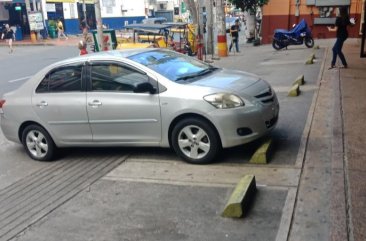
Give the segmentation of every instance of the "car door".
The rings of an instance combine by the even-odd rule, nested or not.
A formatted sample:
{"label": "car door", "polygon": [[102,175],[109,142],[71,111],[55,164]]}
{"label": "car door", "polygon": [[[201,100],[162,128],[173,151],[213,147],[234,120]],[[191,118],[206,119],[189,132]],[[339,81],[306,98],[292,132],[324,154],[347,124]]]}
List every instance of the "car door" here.
{"label": "car door", "polygon": [[131,66],[117,62],[110,62],[91,62],[89,67],[90,73],[90,78],[87,96],[87,106],[89,121],[92,131],[93,141],[98,142],[125,143],[134,144],[155,145],[161,141],[161,118],[159,98],[159,94],[146,92],[142,93],[135,93],[134,89],[137,84],[147,82],[151,82],[157,89],[157,83],[144,73]]}
{"label": "car door", "polygon": [[32,107],[42,123],[48,131],[52,133],[57,140],[62,143],[70,143],[91,142],[92,138],[86,108],[86,96],[83,67],[83,63],[77,63],[55,68],[48,73],[38,86],[32,96]]}

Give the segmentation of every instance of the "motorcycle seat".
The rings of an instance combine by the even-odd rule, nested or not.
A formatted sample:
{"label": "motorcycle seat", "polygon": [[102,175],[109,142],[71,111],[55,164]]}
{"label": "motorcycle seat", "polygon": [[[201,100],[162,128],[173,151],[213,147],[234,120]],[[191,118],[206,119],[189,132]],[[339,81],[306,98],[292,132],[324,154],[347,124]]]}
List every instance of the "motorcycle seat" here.
{"label": "motorcycle seat", "polygon": [[275,29],[275,33],[279,33],[288,34],[291,32],[285,29]]}

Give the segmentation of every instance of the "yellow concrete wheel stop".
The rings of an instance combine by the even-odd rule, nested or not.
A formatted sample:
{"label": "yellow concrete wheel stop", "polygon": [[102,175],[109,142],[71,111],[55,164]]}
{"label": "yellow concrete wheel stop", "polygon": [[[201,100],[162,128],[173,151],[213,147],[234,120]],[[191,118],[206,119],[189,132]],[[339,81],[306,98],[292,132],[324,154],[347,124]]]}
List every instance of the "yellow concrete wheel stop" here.
{"label": "yellow concrete wheel stop", "polygon": [[295,80],[292,85],[296,85],[296,84],[300,85],[304,85],[305,81],[304,80],[304,75],[299,75],[301,76],[298,76]]}
{"label": "yellow concrete wheel stop", "polygon": [[272,145],[272,139],[268,139],[261,145],[253,155],[249,162],[249,163],[254,164],[267,164],[269,160],[269,157]]}
{"label": "yellow concrete wheel stop", "polygon": [[240,218],[244,216],[244,215],[248,210],[251,200],[253,199],[256,192],[256,185],[255,176],[253,175],[246,175],[239,181],[236,187],[230,197],[229,200],[226,205],[222,214],[223,217],[236,218]]}
{"label": "yellow concrete wheel stop", "polygon": [[298,96],[300,92],[300,88],[299,84],[294,84],[296,85],[293,85],[288,93],[288,96],[292,97],[296,97]]}

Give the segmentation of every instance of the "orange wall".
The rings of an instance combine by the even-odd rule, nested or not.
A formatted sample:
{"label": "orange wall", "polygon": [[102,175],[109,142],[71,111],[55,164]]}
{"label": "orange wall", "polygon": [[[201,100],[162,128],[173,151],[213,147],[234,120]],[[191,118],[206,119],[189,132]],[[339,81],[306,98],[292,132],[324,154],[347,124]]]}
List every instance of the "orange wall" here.
{"label": "orange wall", "polygon": [[[319,16],[319,12],[317,7],[313,6],[306,6],[306,0],[301,0],[299,8],[299,16],[295,16],[296,11],[295,0],[270,0],[268,4],[263,7],[262,32],[262,43],[271,43],[274,30],[278,28],[287,29],[292,28],[292,25],[298,23],[303,18],[307,21],[308,25],[312,30],[313,36],[315,38],[335,38],[335,33],[328,31],[326,25],[313,25],[313,19]],[[350,16],[355,18],[360,21],[357,21],[356,26],[349,28],[349,36],[353,38],[360,37],[359,32],[362,7],[362,0],[351,0]]]}

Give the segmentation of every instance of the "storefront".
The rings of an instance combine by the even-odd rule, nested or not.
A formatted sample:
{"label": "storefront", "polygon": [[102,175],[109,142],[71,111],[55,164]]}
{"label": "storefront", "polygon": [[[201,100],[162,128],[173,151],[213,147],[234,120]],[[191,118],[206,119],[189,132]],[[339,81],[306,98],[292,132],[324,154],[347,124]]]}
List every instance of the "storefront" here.
{"label": "storefront", "polygon": [[336,33],[328,31],[327,26],[334,24],[335,20],[337,7],[342,6],[348,6],[350,16],[358,20],[355,27],[349,29],[349,38],[359,38],[361,35],[361,24],[363,5],[366,0],[270,0],[267,5],[263,6],[262,31],[262,43],[271,43],[274,30],[278,28],[287,29],[291,29],[293,25],[298,23],[303,19],[305,19],[312,31],[313,36],[316,38],[334,38]]}
{"label": "storefront", "polygon": [[22,36],[24,34],[29,34],[29,27],[26,10],[25,5],[25,3],[21,1],[4,1],[0,0],[0,25],[8,24],[16,29],[22,32]]}
{"label": "storefront", "polygon": [[[67,34],[77,34],[81,33],[80,24],[81,21],[85,16],[90,29],[96,29],[96,20],[94,4],[94,0],[46,0],[47,17],[48,21],[60,19],[63,21],[65,32]],[[101,0],[101,7],[102,21],[108,28],[117,29],[122,29],[125,24],[138,23],[142,21],[145,17],[144,15],[145,11],[144,4],[144,0],[137,0],[133,1],[127,0]]]}
{"label": "storefront", "polygon": [[[8,23],[12,26],[19,26],[22,30],[23,34],[28,35],[30,34],[30,30],[25,1],[29,2],[30,11],[41,12],[47,28],[51,22],[53,24],[60,18],[63,22],[66,35],[67,34],[81,34],[80,23],[81,19],[86,15],[87,22],[91,29],[96,29],[96,19],[94,7],[94,0],[0,0],[0,27],[3,24]],[[112,29],[122,29],[126,24],[139,23],[145,18],[145,4],[144,0],[136,0],[132,1],[128,0],[101,0],[101,11],[103,24]]]}

